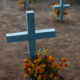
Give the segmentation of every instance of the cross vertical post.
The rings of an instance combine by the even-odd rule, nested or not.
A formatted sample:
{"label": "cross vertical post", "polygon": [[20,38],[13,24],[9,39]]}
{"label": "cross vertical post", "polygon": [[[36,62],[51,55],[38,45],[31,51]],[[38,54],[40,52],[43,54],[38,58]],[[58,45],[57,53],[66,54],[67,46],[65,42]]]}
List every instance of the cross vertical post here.
{"label": "cross vertical post", "polygon": [[26,9],[29,9],[29,0],[26,0]]}
{"label": "cross vertical post", "polygon": [[50,38],[56,37],[56,30],[54,28],[48,29],[39,30],[35,30],[35,22],[34,15],[34,11],[26,11],[26,19],[27,27],[27,31],[22,32],[10,33],[6,34],[7,40],[7,42],[10,42],[8,43],[13,42],[26,41],[28,41],[28,49],[30,58],[34,58],[36,54],[36,41],[37,39]]}
{"label": "cross vertical post", "polygon": [[34,53],[30,55],[33,56],[31,57],[35,56],[36,51],[36,47],[35,36],[34,38],[35,34],[35,28],[34,15],[32,11],[30,12],[31,11],[27,12],[26,13],[27,16],[26,17],[27,29],[29,37],[28,43],[28,47],[29,53]]}

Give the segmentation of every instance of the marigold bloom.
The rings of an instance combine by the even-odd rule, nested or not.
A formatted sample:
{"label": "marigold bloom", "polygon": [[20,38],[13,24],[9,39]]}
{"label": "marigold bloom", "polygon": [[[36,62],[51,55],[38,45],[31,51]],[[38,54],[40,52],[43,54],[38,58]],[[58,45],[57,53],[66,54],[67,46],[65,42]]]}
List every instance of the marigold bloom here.
{"label": "marigold bloom", "polygon": [[39,80],[41,80],[41,76],[42,77],[40,74],[37,78]]}
{"label": "marigold bloom", "polygon": [[51,5],[50,8],[53,8],[53,5]]}
{"label": "marigold bloom", "polygon": [[56,67],[58,65],[54,63],[52,64],[52,68]]}
{"label": "marigold bloom", "polygon": [[51,61],[54,61],[54,58],[51,56],[50,56],[47,58]]}
{"label": "marigold bloom", "polygon": [[25,62],[24,67],[28,67],[28,64],[26,63]]}
{"label": "marigold bloom", "polygon": [[38,58],[38,62],[41,62],[42,59],[40,58]]}
{"label": "marigold bloom", "polygon": [[28,60],[26,59],[24,59],[24,63],[27,63]]}
{"label": "marigold bloom", "polygon": [[34,60],[34,63],[37,63],[38,60]]}
{"label": "marigold bloom", "polygon": [[51,50],[47,49],[44,51],[48,52]]}
{"label": "marigold bloom", "polygon": [[63,57],[61,60],[61,61],[65,61],[63,62],[68,61],[66,60],[68,59]]}
{"label": "marigold bloom", "polygon": [[24,75],[24,78],[28,78],[28,75]]}
{"label": "marigold bloom", "polygon": [[61,62],[60,61],[59,66],[63,66],[63,63]]}
{"label": "marigold bloom", "polygon": [[32,64],[33,69],[35,66],[35,64]]}
{"label": "marigold bloom", "polygon": [[28,68],[28,71],[31,72],[31,68]]}
{"label": "marigold bloom", "polygon": [[64,9],[63,14],[66,15],[68,14],[66,10],[67,9]]}
{"label": "marigold bloom", "polygon": [[42,64],[41,67],[46,67],[46,64]]}
{"label": "marigold bloom", "polygon": [[68,64],[64,64],[65,67],[68,67]]}
{"label": "marigold bloom", "polygon": [[63,67],[59,68],[63,71],[64,71],[64,68]]}
{"label": "marigold bloom", "polygon": [[40,69],[40,71],[38,72],[43,73],[44,71],[44,69]]}

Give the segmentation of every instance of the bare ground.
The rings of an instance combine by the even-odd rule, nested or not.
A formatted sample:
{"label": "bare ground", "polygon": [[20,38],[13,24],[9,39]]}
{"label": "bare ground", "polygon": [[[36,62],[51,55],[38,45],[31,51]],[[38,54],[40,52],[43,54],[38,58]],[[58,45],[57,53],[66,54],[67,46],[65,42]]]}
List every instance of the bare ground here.
{"label": "bare ground", "polygon": [[[33,4],[35,5],[33,9],[35,12],[35,21],[36,29],[54,28],[55,28],[57,33],[56,38],[46,39],[38,40],[36,41],[37,49],[37,50],[41,48],[46,48],[50,49],[50,53],[56,57],[58,61],[59,61],[61,57],[66,57],[68,58],[68,62],[69,66],[67,70],[64,73],[64,79],[66,80],[70,80],[68,79],[73,78],[75,80],[80,80],[80,6],[76,5],[72,5],[72,7],[69,11],[68,9],[69,15],[65,17],[63,23],[60,23],[56,22],[55,15],[50,7],[50,3],[46,2],[47,3],[42,3],[42,2],[41,3],[37,3]],[[16,4],[16,2],[8,2],[8,0],[3,0],[1,4],[0,2],[0,80],[24,80],[23,77],[24,74],[23,67],[24,64],[23,61],[26,55],[27,50],[27,41],[23,42],[19,42],[13,43],[8,44],[6,41],[6,33],[17,32],[25,31],[26,29],[25,11],[21,8],[18,8]]]}

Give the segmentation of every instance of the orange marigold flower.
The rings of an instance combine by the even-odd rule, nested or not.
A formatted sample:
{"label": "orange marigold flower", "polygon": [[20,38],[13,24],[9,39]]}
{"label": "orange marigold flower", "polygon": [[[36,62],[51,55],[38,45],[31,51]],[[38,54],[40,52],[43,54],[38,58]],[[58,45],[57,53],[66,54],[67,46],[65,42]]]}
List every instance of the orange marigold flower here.
{"label": "orange marigold flower", "polygon": [[68,67],[68,64],[64,64],[65,67]]}
{"label": "orange marigold flower", "polygon": [[41,62],[42,59],[40,58],[38,58],[38,62]]}
{"label": "orange marigold flower", "polygon": [[44,51],[48,52],[51,50],[47,49]]}
{"label": "orange marigold flower", "polygon": [[42,64],[41,67],[46,67],[46,64]]}
{"label": "orange marigold flower", "polygon": [[24,67],[28,67],[28,64],[26,63],[25,62]]}
{"label": "orange marigold flower", "polygon": [[63,66],[63,63],[61,62],[60,61],[59,66]]}
{"label": "orange marigold flower", "polygon": [[42,69],[38,72],[43,73],[44,71],[44,69]]}
{"label": "orange marigold flower", "polygon": [[28,78],[28,75],[24,75],[24,78]]}
{"label": "orange marigold flower", "polygon": [[50,8],[53,8],[53,5],[51,5]]}
{"label": "orange marigold flower", "polygon": [[51,56],[50,56],[47,58],[51,61],[54,61],[54,58]]}
{"label": "orange marigold flower", "polygon": [[41,80],[41,76],[42,77],[40,74],[37,78],[39,80]]}
{"label": "orange marigold flower", "polygon": [[58,65],[54,63],[52,64],[52,68],[56,67]]}
{"label": "orange marigold flower", "polygon": [[37,60],[34,60],[34,63],[37,63]]}
{"label": "orange marigold flower", "polygon": [[64,71],[64,68],[63,67],[59,68],[63,71]]}
{"label": "orange marigold flower", "polygon": [[62,58],[61,61],[65,61],[63,62],[67,61],[67,58]]}
{"label": "orange marigold flower", "polygon": [[24,59],[24,63],[27,63],[28,60],[26,59]]}
{"label": "orange marigold flower", "polygon": [[55,3],[54,5],[59,5],[59,3]]}

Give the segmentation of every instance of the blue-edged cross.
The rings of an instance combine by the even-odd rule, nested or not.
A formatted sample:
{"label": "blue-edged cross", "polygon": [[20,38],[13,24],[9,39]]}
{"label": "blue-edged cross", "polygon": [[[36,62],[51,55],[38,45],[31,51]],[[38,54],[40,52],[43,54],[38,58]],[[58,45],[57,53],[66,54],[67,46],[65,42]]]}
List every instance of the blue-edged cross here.
{"label": "blue-edged cross", "polygon": [[62,23],[63,17],[63,12],[64,8],[69,8],[71,6],[68,4],[64,4],[64,0],[60,0],[60,5],[53,6],[53,9],[59,9],[59,18],[58,18],[60,23],[61,21]]}
{"label": "blue-edged cross", "polygon": [[26,9],[29,9],[29,0],[26,0]]}
{"label": "blue-edged cross", "polygon": [[35,30],[35,24],[34,15],[34,11],[26,11],[26,19],[27,27],[27,31],[23,32],[12,33],[6,34],[7,40],[7,42],[15,42],[24,41],[28,40],[28,47],[29,55],[31,58],[35,57],[36,53],[36,39],[40,39],[47,38],[55,37],[56,35],[56,30],[54,28],[48,29],[39,30]]}

